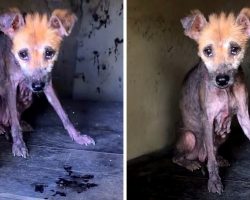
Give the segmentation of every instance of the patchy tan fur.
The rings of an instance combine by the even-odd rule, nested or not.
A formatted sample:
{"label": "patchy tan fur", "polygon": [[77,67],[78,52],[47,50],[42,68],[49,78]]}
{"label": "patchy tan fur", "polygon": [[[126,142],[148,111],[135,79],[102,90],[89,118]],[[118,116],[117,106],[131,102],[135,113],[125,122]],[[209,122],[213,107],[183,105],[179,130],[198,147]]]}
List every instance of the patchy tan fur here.
{"label": "patchy tan fur", "polygon": [[[199,54],[207,66],[209,71],[216,71],[218,67],[222,64],[227,63],[232,63],[232,68],[237,68],[239,64],[242,60],[244,56],[244,50],[245,50],[248,38],[244,31],[244,27],[236,23],[236,17],[231,13],[227,17],[225,13],[218,14],[220,15],[213,14],[209,16],[209,20],[207,24],[201,32],[198,40],[199,50]],[[237,56],[230,56],[228,52],[229,46],[231,41],[237,42],[241,46],[242,50]],[[214,56],[211,58],[206,57],[202,52],[207,45],[212,45],[214,52]]]}
{"label": "patchy tan fur", "polygon": [[[58,34],[56,30],[51,28],[49,22],[47,15],[40,15],[38,13],[32,14],[27,15],[25,21],[25,25],[19,29],[13,38],[13,44],[12,51],[16,58],[17,58],[20,65],[26,72],[31,72],[37,68],[44,69],[50,71],[57,57],[58,56],[54,56],[52,60],[44,60],[44,51],[45,47],[51,47],[58,52],[59,50],[62,39]],[[30,54],[30,60],[26,61],[19,58],[17,54],[20,50],[27,48]]]}

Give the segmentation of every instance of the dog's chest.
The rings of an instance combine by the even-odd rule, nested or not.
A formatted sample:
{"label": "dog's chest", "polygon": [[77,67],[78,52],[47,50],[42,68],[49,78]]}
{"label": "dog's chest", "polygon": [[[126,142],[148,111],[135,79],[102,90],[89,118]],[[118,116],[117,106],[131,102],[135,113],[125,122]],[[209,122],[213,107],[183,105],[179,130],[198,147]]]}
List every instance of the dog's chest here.
{"label": "dog's chest", "polygon": [[236,101],[236,100],[233,93],[229,90],[220,90],[216,92],[216,100],[215,102],[217,105],[215,112],[214,127],[216,133],[219,133],[219,135],[222,135],[230,132],[230,127],[232,118],[236,113],[237,106]]}

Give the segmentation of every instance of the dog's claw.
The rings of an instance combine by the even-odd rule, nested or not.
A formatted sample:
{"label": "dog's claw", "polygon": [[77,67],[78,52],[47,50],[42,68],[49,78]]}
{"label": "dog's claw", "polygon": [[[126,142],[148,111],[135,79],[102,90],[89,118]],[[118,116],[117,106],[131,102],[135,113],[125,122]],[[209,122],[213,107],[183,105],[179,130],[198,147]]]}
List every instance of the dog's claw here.
{"label": "dog's claw", "polygon": [[209,192],[221,194],[223,191],[223,186],[221,182],[220,178],[215,178],[217,179],[209,179],[208,182],[208,190]]}
{"label": "dog's claw", "polygon": [[187,169],[193,172],[193,171],[197,170],[201,168],[201,164],[199,162],[193,161],[190,165],[186,166]]}
{"label": "dog's claw", "polygon": [[27,158],[28,154],[28,151],[26,145],[25,146],[24,142],[22,142],[18,144],[16,143],[14,143],[12,147],[12,152],[14,156],[19,156],[25,158]]}
{"label": "dog's claw", "polygon": [[79,144],[89,146],[87,145],[93,144],[91,145],[95,145],[95,143],[94,138],[93,140],[90,136],[86,135],[78,135],[78,136],[73,138],[74,141]]}

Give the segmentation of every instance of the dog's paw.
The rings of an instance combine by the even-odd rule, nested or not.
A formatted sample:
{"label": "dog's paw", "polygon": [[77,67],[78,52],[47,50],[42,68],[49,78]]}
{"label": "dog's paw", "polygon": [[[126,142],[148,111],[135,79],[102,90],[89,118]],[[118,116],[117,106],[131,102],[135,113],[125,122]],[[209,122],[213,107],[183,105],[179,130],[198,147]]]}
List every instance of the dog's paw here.
{"label": "dog's paw", "polygon": [[223,186],[219,177],[217,178],[209,178],[208,183],[208,190],[209,192],[221,194],[223,191]]}
{"label": "dog's paw", "polygon": [[12,152],[14,156],[19,156],[25,158],[28,156],[28,150],[24,142],[22,141],[23,142],[13,143],[12,150]]}
{"label": "dog's paw", "polygon": [[77,143],[82,145],[86,145],[86,146],[91,144],[94,145],[95,145],[95,143],[94,139],[87,135],[80,135],[80,134],[76,136],[72,139]]}
{"label": "dog's paw", "polygon": [[201,168],[201,164],[197,161],[192,161],[192,163],[191,161],[189,165],[186,165],[186,167],[189,171],[193,171],[192,172]]}

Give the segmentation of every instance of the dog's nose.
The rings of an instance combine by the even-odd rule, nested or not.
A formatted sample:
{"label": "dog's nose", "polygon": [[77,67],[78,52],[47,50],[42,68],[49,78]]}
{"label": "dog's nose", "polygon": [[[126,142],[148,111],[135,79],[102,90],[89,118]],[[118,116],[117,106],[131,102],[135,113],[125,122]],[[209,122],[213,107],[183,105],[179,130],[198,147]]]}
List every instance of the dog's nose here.
{"label": "dog's nose", "polygon": [[224,87],[228,85],[230,78],[228,75],[222,74],[220,74],[216,76],[216,84],[220,87]]}
{"label": "dog's nose", "polygon": [[43,90],[45,86],[45,83],[43,82],[33,82],[32,84],[32,88],[34,92],[39,92]]}

